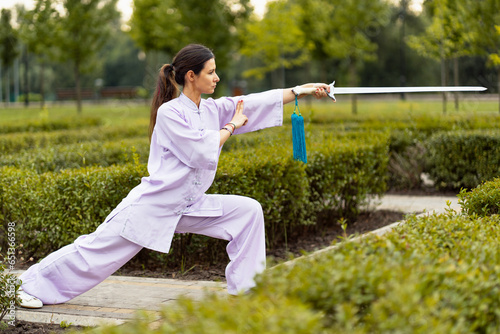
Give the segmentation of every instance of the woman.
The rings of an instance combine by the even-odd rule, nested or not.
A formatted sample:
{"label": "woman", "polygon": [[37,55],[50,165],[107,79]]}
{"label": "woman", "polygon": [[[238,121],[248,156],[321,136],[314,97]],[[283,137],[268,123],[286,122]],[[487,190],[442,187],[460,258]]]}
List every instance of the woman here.
{"label": "woman", "polygon": [[[162,252],[168,252],[174,233],[196,233],[229,241],[227,249],[230,261],[226,269],[228,293],[235,294],[246,291],[254,286],[253,276],[265,269],[265,245],[263,212],[259,203],[249,198],[231,195],[210,195],[204,194],[213,182],[222,145],[233,135],[281,125],[283,117],[283,104],[295,100],[293,89],[275,90],[239,97],[229,97],[217,99],[202,99],[201,94],[212,94],[220,80],[216,73],[215,57],[209,49],[201,45],[192,44],[185,47],[175,56],[172,63],[162,67],[151,109],[150,132],[150,154],[148,164],[149,177],[145,177],[110,214],[94,233],[77,238],[73,244],[64,247],[48,256],[21,275],[22,289],[20,296],[23,301],[22,306],[36,308],[46,304],[63,303],[92,288],[116,271],[144,247]],[[326,84],[310,84],[296,87],[296,91],[312,90],[318,98],[326,96],[325,90],[329,89]],[[178,85],[183,87],[182,94],[178,93]]]}

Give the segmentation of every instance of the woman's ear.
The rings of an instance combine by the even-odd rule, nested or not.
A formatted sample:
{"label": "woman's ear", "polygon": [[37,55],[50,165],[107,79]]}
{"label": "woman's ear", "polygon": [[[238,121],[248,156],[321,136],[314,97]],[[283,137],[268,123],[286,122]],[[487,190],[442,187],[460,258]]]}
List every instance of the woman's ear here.
{"label": "woman's ear", "polygon": [[195,78],[195,73],[191,70],[187,72],[186,75],[186,79],[191,82],[193,82]]}

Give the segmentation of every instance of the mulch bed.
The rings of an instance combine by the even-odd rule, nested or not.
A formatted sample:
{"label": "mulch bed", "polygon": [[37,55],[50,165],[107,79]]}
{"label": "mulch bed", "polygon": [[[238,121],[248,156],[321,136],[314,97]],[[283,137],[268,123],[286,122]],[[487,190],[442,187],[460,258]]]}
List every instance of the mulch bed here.
{"label": "mulch bed", "polygon": [[[276,261],[281,261],[330,246],[334,240],[344,236],[344,232],[339,224],[335,224],[328,227],[324,227],[320,231],[316,231],[304,234],[297,238],[291,239],[288,243],[275,248],[273,251],[268,251],[268,255]],[[164,278],[173,278],[185,280],[200,280],[225,281],[225,277],[224,270],[227,263],[222,263],[215,265],[196,265],[183,273],[178,270],[160,270],[162,271],[144,269],[132,265],[128,265],[118,271],[118,275],[130,276]],[[361,234],[368,232],[404,219],[405,213],[382,210],[375,211],[362,213],[354,223],[347,225],[346,235]],[[17,321],[15,327],[11,326],[1,332],[8,334],[15,334],[26,333],[30,334],[49,333],[62,333],[71,330],[79,330],[84,328],[72,326],[63,329],[59,324],[48,324],[32,323],[21,321]]]}
{"label": "mulch bed", "polygon": [[71,331],[79,331],[84,329],[84,327],[75,326],[63,327],[59,324],[49,324],[33,323],[22,321],[16,321],[15,326],[10,326],[6,329],[0,329],[0,333],[11,334],[38,334],[67,333]]}

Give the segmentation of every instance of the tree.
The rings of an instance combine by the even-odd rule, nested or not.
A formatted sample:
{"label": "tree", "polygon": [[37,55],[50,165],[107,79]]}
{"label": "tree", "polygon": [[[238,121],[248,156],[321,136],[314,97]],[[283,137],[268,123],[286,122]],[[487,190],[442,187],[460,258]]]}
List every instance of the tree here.
{"label": "tree", "polygon": [[[459,85],[458,74],[458,60],[461,56],[468,55],[470,52],[467,46],[467,34],[465,22],[468,9],[462,1],[454,0],[434,0],[426,2],[426,7],[432,18],[430,25],[426,29],[425,33],[419,36],[410,36],[408,39],[408,45],[422,55],[434,59],[441,61],[441,82],[444,87],[447,83],[447,69],[446,62],[453,59],[454,65],[454,79],[455,85]],[[446,106],[447,102],[446,93],[443,93],[443,113],[446,113]],[[455,94],[455,106],[458,111],[458,94]]]}
{"label": "tree", "polygon": [[97,56],[99,50],[102,48],[110,34],[110,23],[119,18],[119,13],[116,8],[116,4],[118,0],[63,0],[64,12],[57,23],[57,32],[55,38],[57,38],[58,56],[59,60],[64,61],[71,61],[76,85],[77,109],[80,114],[82,109],[81,98],[81,74],[95,69],[98,64],[99,60]]}
{"label": "tree", "polygon": [[[378,48],[377,53],[377,61],[371,63],[360,71],[360,85],[377,86],[394,86],[398,84],[413,86],[430,86],[439,84],[439,80],[433,73],[439,73],[439,65],[434,59],[425,57],[416,52],[408,52],[408,47],[406,43],[406,36],[423,34],[428,24],[425,18],[420,12],[409,9],[403,10],[399,4],[394,3],[391,8],[390,22],[370,35],[371,41],[377,44]],[[403,20],[402,15],[404,15],[404,30],[403,27]]]}
{"label": "tree", "polygon": [[[377,45],[370,40],[370,35],[374,33],[381,27],[389,23],[390,15],[390,8],[384,0],[345,0],[343,1],[334,2],[333,11],[330,16],[330,26],[327,38],[325,39],[323,48],[330,57],[345,60],[347,63],[347,68],[350,86],[357,86],[359,82],[358,70],[366,61],[376,61],[377,52]],[[352,95],[352,113],[357,114],[357,104],[356,95]]]}
{"label": "tree", "polygon": [[177,37],[182,36],[184,30],[181,13],[175,5],[175,0],[134,0],[133,5],[133,11],[130,22],[131,29],[130,34],[134,41],[146,52],[153,51],[161,51],[172,54],[178,50],[180,42]]}
{"label": "tree", "polygon": [[[308,42],[305,37],[305,33],[300,29],[296,22],[300,20],[303,15],[303,9],[297,4],[293,4],[283,0],[268,2],[268,9],[265,17],[261,20],[253,20],[247,24],[242,35],[243,41],[243,45],[241,52],[243,55],[256,58],[262,63],[262,66],[245,71],[244,76],[253,76],[259,79],[263,78],[266,73],[270,72],[274,73],[274,85],[285,85],[283,72],[284,68],[290,68],[302,64],[310,59],[310,52],[313,47],[312,42]],[[281,69],[281,75],[276,71]]]}
{"label": "tree", "polygon": [[475,54],[486,56],[487,60],[489,66],[497,70],[497,76],[499,100],[499,113],[500,111],[500,61],[499,57],[500,51],[500,33],[498,27],[500,23],[500,0],[467,0],[468,13],[467,22],[468,38]]}
{"label": "tree", "polygon": [[175,54],[181,47],[191,43],[202,43],[216,52],[218,70],[223,70],[228,68],[234,52],[239,45],[239,40],[237,34],[237,28],[249,17],[251,10],[248,0],[232,0],[228,1],[212,0],[134,0],[134,9],[130,23],[131,28],[130,34],[133,39],[146,53],[163,52],[169,55]]}
{"label": "tree", "polygon": [[[45,80],[44,75],[44,69],[47,62],[55,56],[53,51],[57,41],[55,37],[56,25],[60,18],[59,14],[56,10],[54,0],[37,0],[33,10],[25,11],[19,13],[20,25],[20,37],[26,46],[25,63],[25,75],[27,78],[29,71],[28,56],[28,52],[35,54],[40,61],[41,66],[40,75],[40,93],[42,97],[41,106],[43,108],[45,100],[45,95],[44,84]],[[29,104],[29,80],[25,80],[26,87],[25,92],[26,104]]]}
{"label": "tree", "polygon": [[[12,27],[11,22],[12,15],[10,10],[6,9],[2,9],[0,19],[0,63],[2,68],[4,68],[6,80],[6,104],[8,104],[10,97],[10,88],[9,69],[12,65],[14,61],[19,55],[18,44],[18,38],[16,30]],[[0,74],[0,92],[1,90],[1,81],[2,77]]]}

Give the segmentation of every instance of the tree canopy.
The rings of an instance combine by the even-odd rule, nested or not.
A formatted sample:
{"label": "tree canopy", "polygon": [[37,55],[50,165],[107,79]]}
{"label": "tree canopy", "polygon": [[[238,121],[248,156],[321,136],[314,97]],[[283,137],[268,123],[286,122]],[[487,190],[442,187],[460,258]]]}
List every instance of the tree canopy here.
{"label": "tree canopy", "polygon": [[[329,81],[335,79],[341,86],[362,85],[386,85],[405,84],[404,77],[413,85],[429,85],[439,83],[439,58],[460,59],[460,84],[480,83],[494,90],[499,73],[486,69],[486,65],[500,69],[500,21],[499,14],[500,0],[425,0],[425,11],[421,13],[408,8],[409,0],[393,1],[383,0],[277,0],[268,2],[266,13],[261,17],[252,14],[252,7],[249,0],[208,0],[203,2],[191,0],[134,0],[132,17],[128,23],[130,30],[122,31],[116,6],[117,0],[35,0],[35,9],[27,11],[18,10],[17,15],[4,14],[0,29],[0,42],[12,41],[13,36],[18,36],[21,41],[22,49],[30,51],[19,67],[31,71],[33,89],[37,92],[43,91],[40,81],[46,82],[51,100],[56,88],[83,87],[87,89],[94,88],[94,81],[101,77],[108,85],[130,85],[143,86],[150,91],[154,88],[148,78],[156,73],[158,58],[169,59],[183,46],[190,43],[202,43],[213,49],[216,55],[218,68],[224,83],[237,82],[253,90],[290,85],[305,81]],[[2,46],[2,61],[19,58],[19,49]],[[408,42],[416,52],[405,52],[405,35],[414,35]],[[12,16],[20,18],[14,27],[6,25]],[[124,66],[130,74],[125,77],[121,70]],[[246,74],[245,83],[241,83],[241,72]],[[44,66],[49,80],[43,80]],[[148,71],[153,64],[155,71]],[[446,75],[449,70],[443,65]]]}

